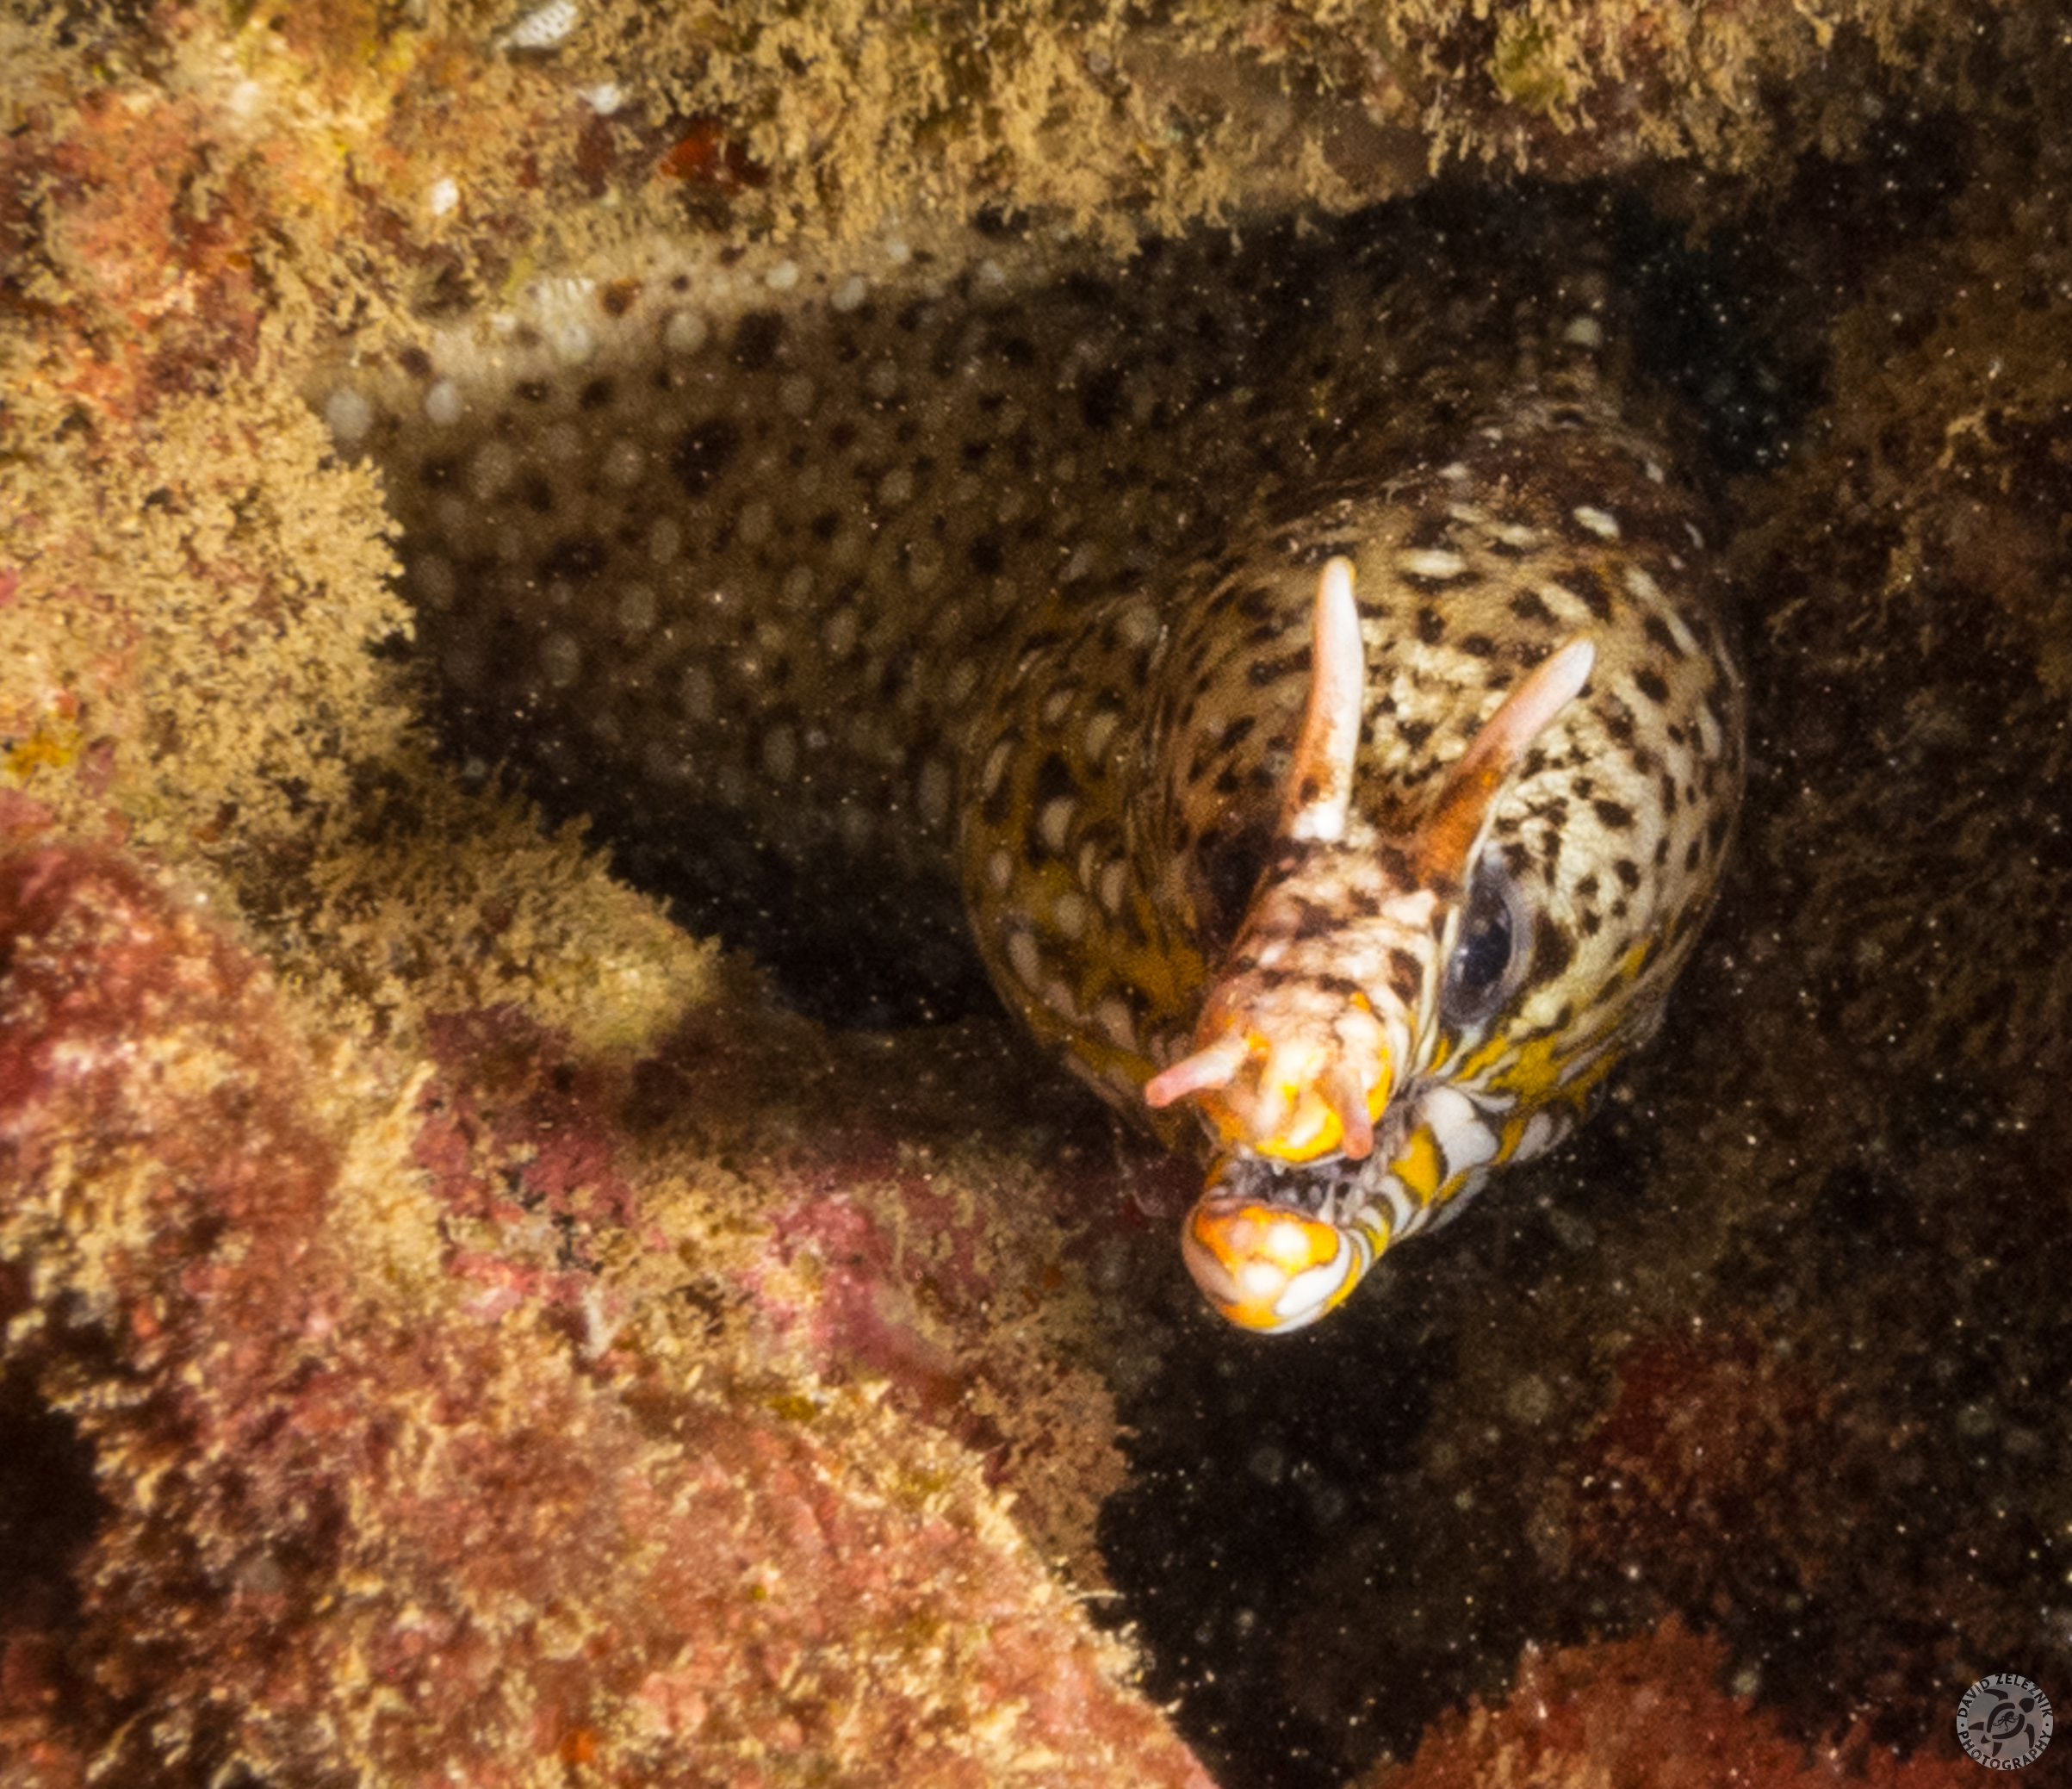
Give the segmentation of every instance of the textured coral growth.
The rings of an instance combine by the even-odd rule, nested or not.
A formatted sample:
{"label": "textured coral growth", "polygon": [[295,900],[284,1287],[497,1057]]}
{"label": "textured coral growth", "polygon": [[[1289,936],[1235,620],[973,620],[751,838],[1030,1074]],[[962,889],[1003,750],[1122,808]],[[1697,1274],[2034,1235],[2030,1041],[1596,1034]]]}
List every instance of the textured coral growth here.
{"label": "textured coral growth", "polygon": [[[609,1379],[527,1298],[483,1308],[443,1274],[437,1211],[406,1165],[422,1117],[413,1086],[366,1089],[350,1058],[322,1059],[255,962],[117,856],[48,849],[0,861],[0,1258],[29,1264],[12,1352],[92,1444],[109,1512],[80,1569],[84,1619],[54,1656],[39,1635],[9,1635],[0,1713],[58,1780],[84,1754],[126,1780],[202,1780],[238,1767],[283,1780],[555,1781],[571,1757],[639,1782],[1112,1783],[1124,1759],[1145,1782],[1204,1782],[1151,1707],[1119,1687],[1126,1656],[1096,1635],[1019,1539],[964,1451],[863,1393],[837,1391],[737,1360],[619,1362]],[[494,1211],[493,1196],[449,1154],[448,1208]],[[609,1162],[578,1151],[541,1183],[559,1201]],[[577,1115],[552,1083],[529,1110],[520,1078],[519,1119]],[[72,1672],[83,1687],[55,1705],[44,1690]]]}
{"label": "textured coral growth", "polygon": [[1714,1581],[1734,1550],[1756,1545],[1767,1571],[1793,1556],[1802,1582],[1818,1570],[1808,1553],[1822,1527],[1793,1492],[1832,1463],[1833,1444],[1827,1426],[1833,1400],[1802,1366],[1765,1349],[1757,1335],[1738,1326],[1650,1336],[1620,1357],[1611,1407],[1580,1453],[1574,1475],[1583,1552],[1610,1564],[1631,1566],[1681,1598]]}
{"label": "textured coral growth", "polygon": [[1385,1768],[1367,1781],[1367,1789],[1479,1789],[1492,1784],[1532,1786],[1532,1789],[1815,1789],[1817,1785],[1850,1783],[1869,1789],[1957,1789],[1976,1783],[1976,1767],[1967,1762],[1922,1757],[1905,1762],[1855,1734],[1810,1754],[1742,1699],[1716,1687],[1725,1663],[1721,1647],[1672,1618],[1653,1634],[1544,1653],[1528,1649],[1509,1701],[1501,1708],[1473,1707],[1437,1722],[1408,1768]]}

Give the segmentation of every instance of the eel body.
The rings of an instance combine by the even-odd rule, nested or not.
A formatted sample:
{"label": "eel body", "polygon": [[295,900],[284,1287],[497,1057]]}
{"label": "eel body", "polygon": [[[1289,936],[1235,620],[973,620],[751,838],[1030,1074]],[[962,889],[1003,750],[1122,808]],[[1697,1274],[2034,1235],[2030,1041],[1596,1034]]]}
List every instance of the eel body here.
{"label": "eel body", "polygon": [[406,580],[448,700],[537,780],[570,779],[724,859],[743,840],[836,888],[955,891],[1002,999],[1109,1099],[1212,1161],[1182,1247],[1211,1302],[1248,1328],[1294,1329],[1341,1302],[1384,1247],[1455,1212],[1490,1174],[1561,1139],[1621,1054],[1650,1034],[1710,903],[1739,803],[1743,718],[1703,501],[1683,469],[1674,413],[1628,370],[1627,304],[1591,239],[1486,228],[1167,245],[1125,268],[1056,267],[1027,244],[933,259],[896,240],[842,264],[653,252],[333,378],[322,398],[341,443],[381,458],[403,529]]}

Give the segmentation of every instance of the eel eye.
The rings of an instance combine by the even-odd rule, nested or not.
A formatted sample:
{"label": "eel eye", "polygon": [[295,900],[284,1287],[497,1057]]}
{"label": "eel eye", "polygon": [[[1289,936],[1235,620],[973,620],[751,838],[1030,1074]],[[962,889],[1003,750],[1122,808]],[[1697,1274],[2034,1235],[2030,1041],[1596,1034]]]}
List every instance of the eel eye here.
{"label": "eel eye", "polygon": [[1441,997],[1442,1018],[1455,1028],[1474,1025],[1490,1017],[1517,987],[1523,976],[1529,933],[1517,881],[1500,865],[1486,860],[1475,871],[1456,946],[1446,968]]}

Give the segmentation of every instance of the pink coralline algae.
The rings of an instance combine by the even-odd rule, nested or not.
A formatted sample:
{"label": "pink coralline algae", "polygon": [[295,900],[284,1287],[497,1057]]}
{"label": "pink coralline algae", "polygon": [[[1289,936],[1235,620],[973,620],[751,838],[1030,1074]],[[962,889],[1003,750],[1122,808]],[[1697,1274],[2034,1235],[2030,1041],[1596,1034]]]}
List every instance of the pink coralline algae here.
{"label": "pink coralline algae", "polygon": [[130,1781],[203,1781],[242,1767],[278,1781],[710,1783],[1207,1783],[1153,1710],[1120,1683],[1125,1663],[1024,1546],[963,1450],[869,1392],[758,1374],[738,1357],[683,1382],[623,1351],[600,1363],[531,1296],[487,1316],[411,1175],[413,1147],[440,1148],[408,1083],[369,1121],[367,1065],[305,1028],[257,962],[124,859],[99,850],[37,849],[0,860],[0,1250],[10,1263],[11,1357],[90,1444],[105,1513],[75,1567],[82,1615],[69,1634],[13,1631],[0,1670],[0,1730],[38,1782],[74,1781],[84,1759]]}
{"label": "pink coralline algae", "polygon": [[1671,1618],[1654,1632],[1630,1639],[1523,1655],[1509,1700],[1498,1709],[1477,1706],[1445,1717],[1429,1731],[1411,1767],[1386,1767],[1362,1782],[1362,1789],[1480,1789],[1491,1785],[1532,1786],[1532,1789],[1817,1789],[1817,1786],[1850,1784],[1866,1789],[1957,1789],[1976,1783],[1976,1766],[1961,1760],[1920,1757],[1903,1762],[1858,1732],[1811,1750],[1780,1731],[1771,1718],[1716,1687],[1726,1663],[1723,1648]]}
{"label": "pink coralline algae", "polygon": [[1816,1577],[1822,1521],[1809,1504],[1832,1506],[1838,1488],[1820,1472],[1844,1444],[1832,1420],[1834,1397],[1807,1367],[1765,1351],[1757,1334],[1736,1326],[1648,1336],[1619,1357],[1614,1399],[1597,1430],[1581,1449],[1573,1474],[1579,1546],[1587,1556],[1619,1567],[1644,1560],[1649,1577],[1700,1605],[1709,1574],[1757,1535],[1765,1571],[1788,1560],[1802,1584]]}

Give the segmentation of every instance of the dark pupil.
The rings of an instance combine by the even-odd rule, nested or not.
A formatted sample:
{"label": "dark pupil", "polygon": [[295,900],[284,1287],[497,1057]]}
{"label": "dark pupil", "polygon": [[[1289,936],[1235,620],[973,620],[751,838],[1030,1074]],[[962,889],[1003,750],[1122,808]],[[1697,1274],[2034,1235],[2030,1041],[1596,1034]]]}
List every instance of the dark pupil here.
{"label": "dark pupil", "polygon": [[1450,1002],[1463,1017],[1480,1017],[1490,995],[1501,981],[1511,961],[1513,943],[1511,922],[1508,904],[1487,879],[1478,879],[1449,974]]}

